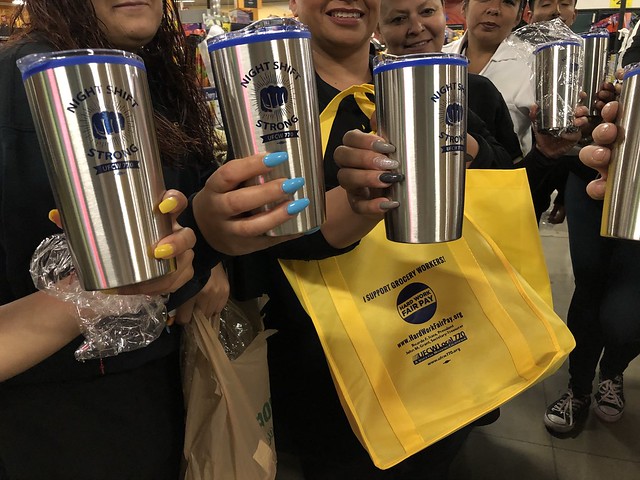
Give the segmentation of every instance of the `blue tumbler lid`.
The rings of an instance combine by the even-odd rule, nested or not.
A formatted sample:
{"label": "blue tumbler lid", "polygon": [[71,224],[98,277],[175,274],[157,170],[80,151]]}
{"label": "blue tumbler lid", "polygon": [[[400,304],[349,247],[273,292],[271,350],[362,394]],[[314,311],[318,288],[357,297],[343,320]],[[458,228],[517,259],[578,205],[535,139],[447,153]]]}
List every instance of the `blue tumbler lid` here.
{"label": "blue tumbler lid", "polygon": [[292,18],[270,18],[254,22],[243,29],[215,36],[207,40],[207,43],[209,52],[233,46],[283,39],[298,38],[310,38],[311,34],[306,26],[300,22]]}
{"label": "blue tumbler lid", "polygon": [[373,65],[373,74],[375,75],[385,71],[402,68],[418,66],[441,65],[452,65],[467,66],[469,62],[465,56],[451,53],[425,53],[423,54],[394,55],[388,54],[381,54],[374,58]]}
{"label": "blue tumbler lid", "polygon": [[16,63],[22,74],[23,81],[33,75],[42,71],[62,66],[69,66],[95,63],[116,64],[121,64],[130,65],[145,70],[145,66],[143,61],[139,56],[132,53],[121,50],[105,49],[78,49],[61,51],[31,54],[18,59]]}
{"label": "blue tumbler lid", "polygon": [[580,39],[567,39],[565,40],[557,40],[549,42],[544,43],[540,45],[534,50],[534,55],[545,49],[554,47],[573,46],[582,46]]}
{"label": "blue tumbler lid", "polygon": [[598,29],[600,30],[597,30],[580,34],[581,37],[585,39],[590,38],[609,38],[610,36],[609,32],[607,30],[603,29]]}
{"label": "blue tumbler lid", "polygon": [[623,78],[623,80],[625,80],[630,77],[640,74],[640,63],[635,63],[627,65],[624,69]]}

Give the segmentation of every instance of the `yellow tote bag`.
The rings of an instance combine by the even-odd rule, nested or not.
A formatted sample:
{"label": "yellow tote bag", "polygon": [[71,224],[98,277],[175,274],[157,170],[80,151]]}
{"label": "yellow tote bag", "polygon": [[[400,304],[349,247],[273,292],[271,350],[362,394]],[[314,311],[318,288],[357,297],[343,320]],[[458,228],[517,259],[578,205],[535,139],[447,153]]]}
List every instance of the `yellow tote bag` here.
{"label": "yellow tote bag", "polygon": [[495,243],[467,216],[463,224],[464,237],[454,242],[428,245],[395,244],[387,241],[381,224],[361,241],[360,245],[349,253],[320,261],[281,261],[284,272],[316,327],[340,398],[353,430],[378,468],[388,468],[494,409],[552,373],[562,364],[575,343],[564,323],[511,266]]}
{"label": "yellow tote bag", "polygon": [[[525,169],[520,168],[511,170],[485,170],[475,169],[467,170],[465,190],[465,213],[469,214],[498,245],[508,260],[545,301],[551,306],[553,305],[551,288]],[[373,115],[375,106],[368,96],[374,94],[374,86],[367,84],[353,86],[339,93],[321,113],[320,122],[324,153],[328,141],[332,126],[340,104],[347,96],[353,96],[363,113],[369,117]]]}
{"label": "yellow tote bag", "polygon": [[[525,173],[522,169],[505,171],[493,170],[468,170],[463,238],[454,242],[429,245],[398,244],[387,241],[381,223],[352,252],[320,261],[280,261],[284,272],[318,332],[340,398],[353,430],[378,467],[388,468],[491,411],[555,371],[576,345],[569,331],[552,310],[549,282]],[[372,93],[370,86],[356,86],[335,98],[320,117],[325,146],[339,103],[347,95],[353,94],[364,112],[371,115],[373,105],[364,93]],[[491,229],[490,236],[472,220],[476,216]]]}

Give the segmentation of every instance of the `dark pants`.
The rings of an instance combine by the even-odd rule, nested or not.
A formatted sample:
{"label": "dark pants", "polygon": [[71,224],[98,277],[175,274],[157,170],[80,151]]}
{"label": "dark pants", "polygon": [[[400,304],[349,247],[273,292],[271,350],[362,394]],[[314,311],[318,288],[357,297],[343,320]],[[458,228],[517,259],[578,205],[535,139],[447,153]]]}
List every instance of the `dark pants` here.
{"label": "dark pants", "polygon": [[64,480],[75,479],[98,480],[178,480],[184,434],[184,413],[177,352],[164,358],[150,362],[136,369],[81,381],[37,383],[6,386],[0,388],[0,480]]}
{"label": "dark pants", "polygon": [[568,313],[567,323],[576,340],[576,347],[569,357],[570,385],[576,394],[590,394],[598,362],[603,377],[610,378],[623,372],[631,361],[640,353],[640,242],[613,239],[600,237],[600,228],[603,202],[590,199],[585,191],[587,183],[572,173],[568,179],[565,197],[571,258],[575,280],[575,289]]}

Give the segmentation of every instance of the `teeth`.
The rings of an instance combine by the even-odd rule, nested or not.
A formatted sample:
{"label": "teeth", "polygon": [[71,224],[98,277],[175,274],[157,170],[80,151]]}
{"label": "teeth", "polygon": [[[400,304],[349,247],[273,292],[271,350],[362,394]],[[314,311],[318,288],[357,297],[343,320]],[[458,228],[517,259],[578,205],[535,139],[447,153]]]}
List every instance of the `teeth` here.
{"label": "teeth", "polygon": [[344,18],[360,18],[361,14],[357,12],[333,12],[332,11],[331,16],[335,17]]}

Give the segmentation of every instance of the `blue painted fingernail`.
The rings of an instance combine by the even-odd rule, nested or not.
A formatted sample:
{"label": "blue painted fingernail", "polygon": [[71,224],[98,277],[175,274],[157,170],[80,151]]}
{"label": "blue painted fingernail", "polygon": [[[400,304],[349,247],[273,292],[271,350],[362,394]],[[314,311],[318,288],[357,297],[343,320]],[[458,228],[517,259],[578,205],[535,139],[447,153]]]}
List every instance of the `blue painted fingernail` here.
{"label": "blue painted fingernail", "polygon": [[313,228],[305,232],[304,231],[304,235],[310,235],[315,233],[320,230],[321,227],[319,226],[314,228]]}
{"label": "blue painted fingernail", "polygon": [[274,167],[283,163],[288,160],[288,152],[275,152],[269,154],[265,156],[263,160],[264,164],[268,167]]}
{"label": "blue painted fingernail", "polygon": [[310,202],[308,198],[303,198],[294,201],[287,206],[287,213],[290,215],[294,215],[299,213],[303,210],[309,206]]}
{"label": "blue painted fingernail", "polygon": [[298,190],[303,186],[304,186],[305,182],[304,178],[300,177],[290,179],[286,180],[282,183],[282,188],[283,192],[289,194],[293,193]]}

